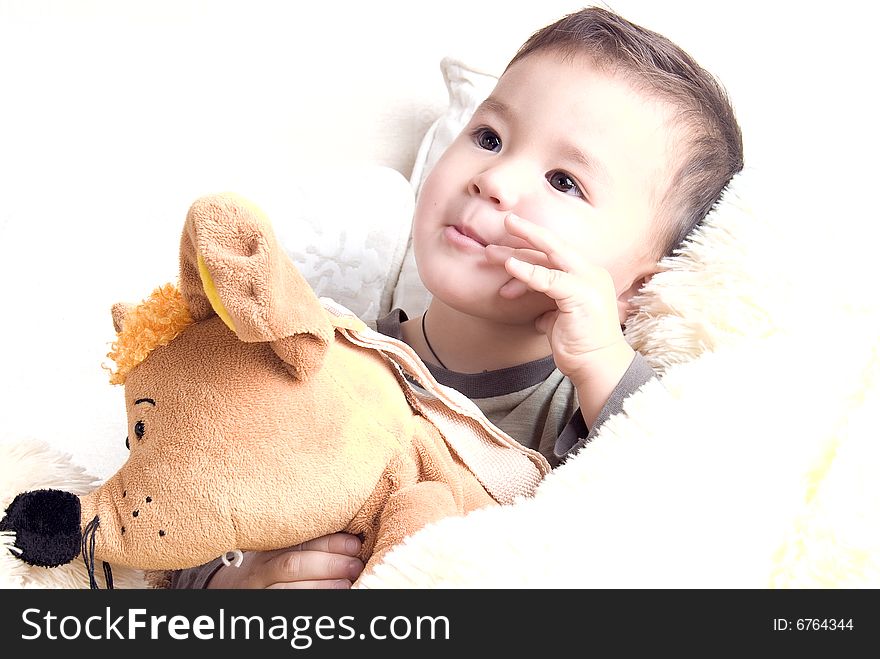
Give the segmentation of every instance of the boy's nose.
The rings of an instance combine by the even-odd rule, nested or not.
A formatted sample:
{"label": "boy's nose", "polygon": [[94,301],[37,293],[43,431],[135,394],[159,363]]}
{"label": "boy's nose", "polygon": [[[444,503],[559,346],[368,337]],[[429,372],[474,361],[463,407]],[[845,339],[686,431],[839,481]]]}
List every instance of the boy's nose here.
{"label": "boy's nose", "polygon": [[521,173],[517,171],[515,167],[509,166],[503,167],[497,166],[482,171],[471,179],[468,188],[471,195],[485,199],[501,210],[508,211],[513,210],[517,204],[522,193],[524,184]]}

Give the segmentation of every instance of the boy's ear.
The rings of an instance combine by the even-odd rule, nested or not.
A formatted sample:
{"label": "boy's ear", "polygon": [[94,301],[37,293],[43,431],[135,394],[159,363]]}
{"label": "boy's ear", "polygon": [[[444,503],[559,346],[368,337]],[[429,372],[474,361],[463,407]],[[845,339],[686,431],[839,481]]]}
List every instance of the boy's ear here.
{"label": "boy's ear", "polygon": [[635,279],[629,288],[618,295],[617,301],[619,320],[622,327],[627,320],[635,310],[633,303],[633,299],[639,292],[651,279],[657,271],[653,270]]}

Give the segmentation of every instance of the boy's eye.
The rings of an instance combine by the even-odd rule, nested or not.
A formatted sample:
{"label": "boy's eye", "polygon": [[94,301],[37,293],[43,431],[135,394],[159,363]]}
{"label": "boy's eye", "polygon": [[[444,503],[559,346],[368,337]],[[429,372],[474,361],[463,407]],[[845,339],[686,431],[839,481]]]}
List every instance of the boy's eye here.
{"label": "boy's eye", "polygon": [[480,148],[494,152],[500,151],[502,143],[500,137],[493,131],[486,128],[480,128],[474,134],[474,141]]}
{"label": "boy's eye", "polygon": [[551,186],[559,191],[580,197],[584,196],[577,183],[566,173],[562,171],[556,170],[547,174],[546,177]]}

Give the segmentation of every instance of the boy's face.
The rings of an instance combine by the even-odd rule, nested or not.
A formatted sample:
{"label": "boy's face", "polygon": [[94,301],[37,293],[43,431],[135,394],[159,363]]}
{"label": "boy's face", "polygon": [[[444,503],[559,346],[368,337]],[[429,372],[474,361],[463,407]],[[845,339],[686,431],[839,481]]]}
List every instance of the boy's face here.
{"label": "boy's face", "polygon": [[540,314],[554,307],[553,300],[532,291],[512,301],[497,294],[510,277],[502,267],[486,263],[484,244],[529,247],[521,240],[506,233],[503,218],[510,212],[548,228],[583,257],[609,270],[619,296],[621,323],[626,315],[626,302],[656,268],[652,226],[655,204],[663,191],[669,167],[669,107],[642,94],[621,79],[596,69],[587,57],[563,58],[553,52],[537,52],[511,66],[469,123],[436,164],[422,188],[414,219],[414,250],[422,280],[434,296],[465,313],[509,323],[531,322]]}

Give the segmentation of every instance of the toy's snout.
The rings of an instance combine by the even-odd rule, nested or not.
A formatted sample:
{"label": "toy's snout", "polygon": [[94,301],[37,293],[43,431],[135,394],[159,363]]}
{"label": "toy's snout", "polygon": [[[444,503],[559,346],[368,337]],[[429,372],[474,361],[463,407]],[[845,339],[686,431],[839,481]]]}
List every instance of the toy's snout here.
{"label": "toy's snout", "polygon": [[65,491],[50,489],[42,489],[22,493],[16,496],[5,512],[5,516],[0,521],[0,531],[12,531],[16,533],[15,546],[22,551],[17,557],[29,564],[44,567],[54,567],[68,563],[80,553],[82,544],[81,523],[81,505],[78,496]]}

